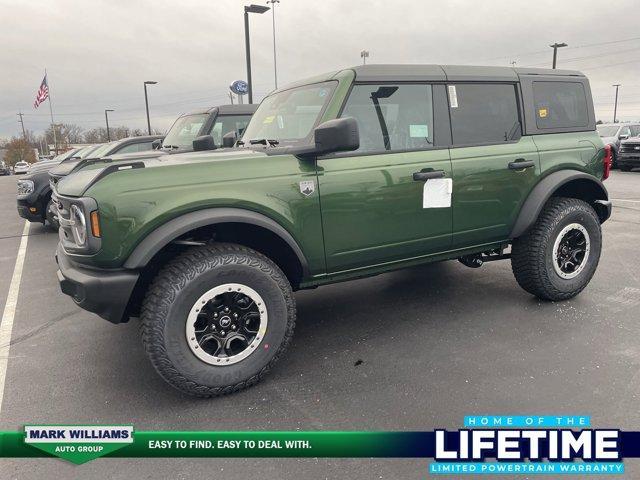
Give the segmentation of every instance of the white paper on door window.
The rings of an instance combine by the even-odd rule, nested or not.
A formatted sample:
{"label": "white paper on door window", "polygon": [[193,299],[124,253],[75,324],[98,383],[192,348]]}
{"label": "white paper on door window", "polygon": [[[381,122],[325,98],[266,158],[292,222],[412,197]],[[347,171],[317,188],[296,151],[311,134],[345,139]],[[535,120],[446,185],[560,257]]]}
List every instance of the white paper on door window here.
{"label": "white paper on door window", "polygon": [[439,179],[430,179],[425,182],[423,190],[423,208],[446,208],[451,207],[452,183],[452,178],[441,178]]}

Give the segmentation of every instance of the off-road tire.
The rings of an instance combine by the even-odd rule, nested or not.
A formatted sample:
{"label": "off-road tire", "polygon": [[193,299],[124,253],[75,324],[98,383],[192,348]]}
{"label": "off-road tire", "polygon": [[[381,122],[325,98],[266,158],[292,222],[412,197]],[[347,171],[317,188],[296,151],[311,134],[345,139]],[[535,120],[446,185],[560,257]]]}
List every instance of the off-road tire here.
{"label": "off-road tire", "polygon": [[[155,369],[170,385],[187,394],[203,397],[219,396],[241,390],[259,382],[283,354],[292,338],[296,317],[296,307],[290,284],[278,266],[262,254],[239,245],[218,243],[204,246],[192,247],[165,265],[154,279],[145,296],[141,311],[140,333],[145,350]],[[239,283],[252,288],[263,298],[268,314],[267,330],[258,348],[240,362],[229,365],[211,365],[197,358],[188,345],[185,330],[188,314],[193,305],[203,293],[219,285],[228,283]]]}
{"label": "off-road tire", "polygon": [[52,210],[53,202],[50,198],[46,205],[45,210],[45,217],[46,223],[51,230],[57,231],[59,228],[59,223],[56,218]]}
{"label": "off-road tire", "polygon": [[[524,235],[513,242],[511,260],[513,273],[519,285],[526,291],[544,300],[557,301],[569,299],[580,293],[590,281],[597,267],[601,251],[602,242],[600,221],[594,209],[587,203],[581,200],[571,198],[553,197],[546,204],[535,223]],[[579,224],[587,230],[590,238],[590,252],[584,268],[575,278],[566,279],[557,274],[553,265],[553,252],[554,242],[564,227],[573,223]]]}

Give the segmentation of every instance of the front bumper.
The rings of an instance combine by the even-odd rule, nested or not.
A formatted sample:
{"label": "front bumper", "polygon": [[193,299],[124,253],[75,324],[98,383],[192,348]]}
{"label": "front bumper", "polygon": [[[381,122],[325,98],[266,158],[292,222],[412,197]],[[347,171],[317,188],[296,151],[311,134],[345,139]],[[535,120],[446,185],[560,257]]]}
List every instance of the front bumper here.
{"label": "front bumper", "polygon": [[617,159],[617,166],[629,167],[634,168],[640,167],[640,151],[639,153],[630,155],[625,153],[620,153]]}
{"label": "front bumper", "polygon": [[85,310],[95,313],[104,319],[114,323],[120,323],[129,319],[125,318],[125,311],[135,285],[139,277],[138,272],[127,270],[116,270],[92,269],[74,262],[59,244],[55,257],[59,267],[57,274],[62,292],[72,297],[75,303]]}
{"label": "front bumper", "polygon": [[[36,195],[35,201],[31,196],[24,198],[17,198],[17,210],[20,217],[24,218],[31,222],[43,223],[45,219],[44,209],[38,200]],[[35,208],[35,211],[30,210]]]}

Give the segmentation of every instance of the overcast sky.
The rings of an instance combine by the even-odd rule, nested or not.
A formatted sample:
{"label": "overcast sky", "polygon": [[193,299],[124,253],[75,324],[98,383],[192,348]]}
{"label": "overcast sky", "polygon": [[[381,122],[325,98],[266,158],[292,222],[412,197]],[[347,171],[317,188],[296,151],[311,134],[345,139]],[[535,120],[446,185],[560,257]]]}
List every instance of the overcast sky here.
{"label": "overcast sky", "polygon": [[[143,80],[159,81],[149,88],[152,127],[167,129],[178,114],[200,107],[228,103],[228,85],[235,79],[246,79],[242,6],[252,2],[236,0],[176,1],[148,0],[0,0],[0,138],[15,135],[20,131],[16,113],[22,110],[26,128],[40,134],[50,121],[48,105],[32,108],[36,92],[47,67],[55,121],[75,123],[87,129],[104,125],[104,108],[112,108],[110,124],[144,128],[145,122]],[[406,0],[283,0],[275,6],[279,84],[361,63],[360,50],[370,50],[369,63],[419,63],[488,65],[551,66],[552,42],[567,42],[569,47],[558,50],[558,68],[578,69],[589,75],[598,119],[609,122],[613,117],[614,83],[621,83],[618,118],[640,120],[640,46],[637,1],[547,0],[527,1],[505,0],[410,1]],[[250,15],[254,88],[254,100],[258,101],[274,87],[271,13]]]}

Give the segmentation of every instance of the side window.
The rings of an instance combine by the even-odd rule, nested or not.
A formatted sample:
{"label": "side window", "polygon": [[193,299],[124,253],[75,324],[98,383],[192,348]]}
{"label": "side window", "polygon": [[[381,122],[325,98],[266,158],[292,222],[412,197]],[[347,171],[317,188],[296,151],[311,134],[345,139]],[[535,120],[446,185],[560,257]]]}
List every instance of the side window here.
{"label": "side window", "polygon": [[238,138],[240,138],[244,132],[248,123],[251,118],[251,115],[219,115],[216,119],[210,133],[214,139],[215,145],[222,145],[222,137],[230,132],[235,131]]}
{"label": "side window", "polygon": [[433,109],[431,85],[374,85],[366,84],[353,87],[341,116],[355,118],[358,122],[360,137],[360,146],[357,152],[374,152],[396,150],[427,149],[433,147]]}
{"label": "side window", "polygon": [[521,136],[521,126],[519,118],[515,84],[455,84],[448,86],[449,103],[451,115],[453,141],[455,145],[469,145],[505,142],[517,139]]}
{"label": "side window", "polygon": [[536,122],[538,129],[567,128],[586,127],[589,121],[586,96],[583,84],[579,82],[555,82],[533,81],[533,93],[535,109]]}
{"label": "side window", "polygon": [[632,125],[630,126],[631,136],[636,137],[640,135],[640,125]]}

